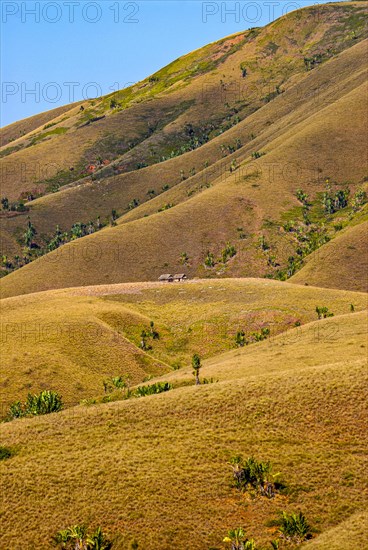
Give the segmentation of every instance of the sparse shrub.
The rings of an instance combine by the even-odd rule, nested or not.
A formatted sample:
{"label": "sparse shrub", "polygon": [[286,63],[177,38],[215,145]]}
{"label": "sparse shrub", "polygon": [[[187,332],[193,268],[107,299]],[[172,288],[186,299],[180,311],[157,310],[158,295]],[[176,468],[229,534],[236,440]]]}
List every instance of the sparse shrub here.
{"label": "sparse shrub", "polygon": [[214,254],[209,251],[208,251],[204,262],[206,267],[214,267],[215,265]]}
{"label": "sparse shrub", "polygon": [[299,201],[304,205],[307,206],[308,204],[308,195],[305,193],[304,193],[302,189],[298,189],[296,192],[296,196]]}
{"label": "sparse shrub", "polygon": [[173,207],[175,205],[172,203],[166,203],[157,211],[160,212],[161,212],[169,209]]}
{"label": "sparse shrub", "polygon": [[259,159],[261,157],[265,155],[265,153],[263,152],[256,151],[251,154],[251,157],[255,159]]}
{"label": "sparse shrub", "polygon": [[238,347],[243,347],[247,342],[245,336],[245,334],[243,330],[239,331],[237,331],[235,339],[235,342]]}
{"label": "sparse shrub", "polygon": [[329,186],[328,186],[327,191],[323,195],[322,202],[324,209],[327,214],[332,214],[341,209],[345,208],[348,204],[348,198],[350,193],[349,189],[339,190],[333,195]]}
{"label": "sparse shrub", "polygon": [[154,322],[152,321],[150,321],[150,332],[149,334],[154,340],[159,339],[159,333],[155,330],[154,326]]}
{"label": "sparse shrub", "polygon": [[28,219],[26,230],[23,237],[24,237],[24,242],[25,246],[29,249],[32,248],[33,244],[34,244],[33,239],[37,232],[30,219]]}
{"label": "sparse shrub", "polygon": [[5,210],[9,210],[9,201],[7,197],[3,197],[1,200],[2,209]]}
{"label": "sparse shrub", "polygon": [[60,531],[53,537],[53,541],[56,546],[60,546],[64,549],[69,550],[110,550],[114,544],[106,537],[99,526],[93,533],[89,534],[85,525],[76,525]]}
{"label": "sparse shrub", "polygon": [[260,235],[262,236],[259,239],[259,245],[261,249],[261,250],[265,251],[269,250],[270,247],[268,243],[267,243],[264,235]]}
{"label": "sparse shrub", "polygon": [[202,383],[202,384],[206,385],[218,382],[220,380],[216,379],[215,379],[212,377],[208,379],[207,378],[203,378]]}
{"label": "sparse shrub", "polygon": [[352,314],[353,313],[355,312],[355,308],[353,304],[351,302],[350,306],[350,310]]}
{"label": "sparse shrub", "polygon": [[19,418],[25,415],[23,409],[22,404],[20,401],[16,401],[10,405],[8,413],[8,418],[11,419]]}
{"label": "sparse shrub", "polygon": [[275,495],[276,487],[276,479],[280,474],[272,474],[272,466],[269,461],[265,462],[259,461],[253,457],[250,457],[245,460],[240,456],[233,456],[230,462],[233,470],[233,475],[235,482],[235,486],[240,490],[244,491],[249,489],[253,489],[263,496],[271,498]]}
{"label": "sparse shrub", "polygon": [[256,550],[256,546],[253,539],[248,539],[242,527],[230,530],[229,529],[227,536],[223,540],[223,542],[230,544],[231,550]]}
{"label": "sparse shrub", "polygon": [[139,199],[135,198],[133,199],[131,200],[133,201],[130,201],[128,206],[129,210],[131,210],[139,206]]}
{"label": "sparse shrub", "polygon": [[1,445],[0,446],[0,460],[5,460],[9,458],[14,455],[14,451],[8,447]]}
{"label": "sparse shrub", "polygon": [[60,411],[63,407],[62,400],[58,393],[54,391],[50,390],[45,390],[37,394],[28,394],[26,404],[26,415],[42,415]]}
{"label": "sparse shrub", "polygon": [[230,244],[230,242],[228,242],[223,250],[222,249],[221,256],[222,262],[225,263],[231,258],[235,256],[236,254],[236,250],[235,246]]}
{"label": "sparse shrub", "polygon": [[29,416],[42,415],[60,411],[63,407],[62,399],[57,392],[50,390],[44,390],[37,394],[28,394],[27,399],[23,404],[19,401],[16,402],[11,405],[8,412],[8,418],[11,419]]}
{"label": "sparse shrub", "polygon": [[329,309],[325,306],[319,307],[321,306],[316,306],[316,312],[319,320],[320,319],[334,316],[334,314],[333,313],[329,311]]}
{"label": "sparse shrub", "polygon": [[192,357],[192,361],[193,373],[195,377],[195,381],[196,385],[200,385],[199,373],[202,365],[201,364],[201,359],[199,355],[198,354],[194,354]]}
{"label": "sparse shrub", "polygon": [[285,539],[289,542],[296,544],[302,543],[303,541],[312,537],[310,529],[311,529],[304,515],[300,511],[295,513],[295,512],[288,513],[283,510],[280,520],[280,528],[281,537]]}
{"label": "sparse shrub", "polygon": [[237,169],[238,167],[237,161],[238,160],[234,159],[231,161],[230,168],[230,173],[231,173]]}
{"label": "sparse shrub", "polygon": [[270,329],[267,327],[262,327],[262,329],[258,332],[253,332],[251,335],[252,342],[253,341],[257,342],[265,340],[270,334]]}
{"label": "sparse shrub", "polygon": [[180,262],[184,265],[188,263],[189,261],[189,257],[187,253],[186,252],[182,252],[180,258]]}
{"label": "sparse shrub", "polygon": [[354,196],[352,203],[352,207],[354,212],[358,211],[360,207],[364,205],[367,201],[367,192],[361,189],[358,189]]}
{"label": "sparse shrub", "polygon": [[113,391],[114,388],[120,389],[124,389],[129,386],[129,381],[128,376],[124,375],[126,376],[120,376],[112,377],[106,380],[104,380],[103,384],[105,393]]}
{"label": "sparse shrub", "polygon": [[171,384],[167,382],[158,382],[150,385],[140,386],[134,391],[133,395],[137,396],[138,397],[142,397],[150,395],[157,394],[168,391],[172,389],[172,384]]}

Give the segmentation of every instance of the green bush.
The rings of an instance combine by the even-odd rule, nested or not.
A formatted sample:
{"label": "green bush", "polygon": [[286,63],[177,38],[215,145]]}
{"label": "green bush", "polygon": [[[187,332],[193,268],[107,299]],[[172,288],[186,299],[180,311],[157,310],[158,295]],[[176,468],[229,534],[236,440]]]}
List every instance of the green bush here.
{"label": "green bush", "polygon": [[288,541],[298,544],[311,537],[310,525],[308,523],[304,515],[300,511],[296,513],[294,512],[288,513],[283,510],[280,520],[280,525],[279,529],[282,537]]}
{"label": "green bush", "polygon": [[172,384],[171,384],[167,382],[158,382],[151,385],[141,386],[140,386],[135,390],[134,395],[138,397],[142,397],[168,391],[172,389]]}
{"label": "green bush", "polygon": [[227,242],[225,248],[222,250],[221,255],[222,262],[225,263],[231,258],[235,256],[236,254],[236,250],[235,246],[230,244],[230,242]]}
{"label": "green bush", "polygon": [[208,251],[204,262],[205,266],[209,267],[213,267],[215,266],[215,262],[213,253],[212,253]]}
{"label": "green bush", "polygon": [[227,536],[223,540],[223,542],[230,544],[231,550],[256,550],[256,546],[253,539],[248,539],[242,527],[230,530],[229,529]]}
{"label": "green bush", "polygon": [[4,460],[9,458],[14,455],[14,451],[6,446],[0,445],[0,460]]}
{"label": "green bush", "polygon": [[321,306],[316,306],[316,312],[319,320],[320,319],[334,316],[335,315],[331,312],[329,310],[326,306],[320,307]]}
{"label": "green bush", "polygon": [[275,480],[280,474],[272,474],[272,465],[269,461],[265,462],[259,461],[253,457],[250,457],[244,460],[241,456],[234,456],[230,461],[233,471],[233,477],[235,482],[235,486],[240,490],[244,491],[245,490],[254,489],[262,495],[271,498],[275,495],[275,492],[279,485]]}
{"label": "green bush", "polygon": [[89,534],[85,525],[76,525],[60,531],[52,538],[55,545],[60,546],[64,549],[71,550],[81,549],[86,550],[110,550],[114,544],[106,537],[99,526],[93,533]]}
{"label": "green bush", "polygon": [[245,337],[245,333],[242,329],[241,331],[237,331],[235,339],[235,342],[238,347],[242,347],[247,344],[247,342]]}
{"label": "green bush", "polygon": [[42,415],[60,411],[63,407],[62,399],[57,392],[50,390],[45,390],[37,394],[28,394],[27,399],[23,404],[19,401],[11,404],[8,413],[8,419],[18,418],[28,416]]}

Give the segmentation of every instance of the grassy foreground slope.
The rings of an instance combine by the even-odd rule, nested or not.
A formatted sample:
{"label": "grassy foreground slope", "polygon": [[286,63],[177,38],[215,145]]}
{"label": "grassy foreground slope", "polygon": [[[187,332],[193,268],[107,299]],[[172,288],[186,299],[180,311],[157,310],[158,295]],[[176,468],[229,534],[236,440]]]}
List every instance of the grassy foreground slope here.
{"label": "grassy foreground slope", "polygon": [[[115,540],[115,549],[128,549],[133,538],[146,550],[175,548],[181,550],[224,549],[222,540],[229,529],[242,525],[261,544],[276,536],[269,523],[282,510],[302,510],[324,541],[333,540],[333,545],[313,543],[316,548],[345,548],[346,528],[352,525],[357,536],[346,548],[364,548],[367,544],[367,532],[354,525],[367,504],[363,472],[367,469],[365,449],[366,357],[366,315],[362,312],[319,321],[305,326],[296,338],[281,336],[240,351],[233,367],[234,353],[229,354],[229,369],[225,356],[203,368],[203,375],[226,375],[216,384],[179,388],[161,395],[89,407],[78,407],[46,417],[19,420],[2,426],[2,442],[17,449],[15,456],[3,462],[2,489],[7,498],[1,501],[3,526],[0,542],[2,547],[25,550],[50,548],[50,537],[60,528],[85,521],[93,525],[101,525]],[[270,459],[283,474],[288,488],[288,493],[271,500],[251,500],[231,487],[231,472],[228,462],[233,454],[253,455],[261,459]],[[324,336],[317,347],[312,335],[314,330],[330,334],[338,332],[332,347]],[[271,352],[276,362],[270,362]]]}
{"label": "grassy foreground slope", "polygon": [[[83,399],[98,397],[103,393],[103,381],[108,377],[128,375],[131,384],[138,384],[149,376],[156,376],[189,364],[193,353],[198,353],[203,357],[210,357],[236,347],[235,339],[237,331],[243,330],[248,340],[263,328],[269,328],[271,338],[294,327],[296,323],[304,324],[316,319],[315,306],[325,306],[336,315],[348,313],[352,302],[357,312],[367,307],[366,295],[361,293],[313,288],[257,279],[197,281],[183,284],[136,283],[53,291],[1,300],[2,321],[1,332],[2,341],[0,395],[4,415],[11,402],[25,398],[28,392],[36,393],[43,389],[53,389],[58,391],[67,405],[78,403]],[[142,330],[150,333],[150,321],[154,322],[159,339],[147,338],[147,350],[141,350]]]}
{"label": "grassy foreground slope", "polygon": [[326,532],[321,534],[318,538],[305,545],[304,544],[306,550],[341,550],[342,548],[345,550],[354,550],[364,548],[367,544],[367,539],[366,528],[368,521],[368,512],[360,512],[353,515],[336,527],[331,529]]}
{"label": "grassy foreground slope", "polygon": [[304,267],[289,280],[298,284],[307,283],[313,285],[332,288],[343,288],[353,290],[361,290],[368,291],[368,221],[347,229],[333,240],[311,255]]}

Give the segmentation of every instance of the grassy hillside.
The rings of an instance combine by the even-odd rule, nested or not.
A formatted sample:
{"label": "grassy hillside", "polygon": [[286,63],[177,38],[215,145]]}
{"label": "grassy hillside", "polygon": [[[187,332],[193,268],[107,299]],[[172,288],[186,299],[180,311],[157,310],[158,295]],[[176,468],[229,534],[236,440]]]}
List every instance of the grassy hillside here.
{"label": "grassy hillside", "polygon": [[[129,549],[133,540],[146,550],[161,548],[194,549],[224,549],[223,538],[232,527],[245,526],[248,534],[263,544],[275,537],[276,528],[269,526],[282,510],[302,510],[314,529],[315,542],[307,544],[305,548],[364,548],[367,543],[366,532],[361,529],[362,512],[367,505],[363,474],[367,466],[364,455],[364,414],[366,365],[366,318],[363,312],[312,323],[296,333],[296,338],[280,336],[270,342],[266,341],[211,362],[203,368],[203,375],[221,376],[221,381],[210,385],[179,388],[160,395],[90,407],[78,407],[46,417],[18,420],[2,426],[2,443],[14,448],[16,455],[3,462],[3,490],[8,498],[2,501],[3,530],[1,536],[1,547],[19,549],[50,548],[49,538],[60,528],[85,521],[92,525],[101,525],[114,540],[116,549]],[[288,490],[274,499],[250,498],[232,487],[229,459],[236,454],[271,460],[284,477]],[[317,346],[311,334],[322,331],[339,333],[332,347],[324,337]],[[350,536],[346,547],[347,529]]]}
{"label": "grassy hillside", "polygon": [[[317,318],[315,306],[325,306],[336,315],[349,313],[351,302],[357,312],[367,307],[366,295],[361,293],[311,288],[271,281],[251,279],[227,279],[169,285],[156,283],[141,284],[137,283],[48,292],[3,300],[1,304],[2,318],[2,374],[0,383],[2,412],[4,418],[10,403],[25,398],[28,392],[36,393],[44,389],[53,389],[62,394],[64,402],[68,405],[99,396],[103,393],[103,381],[109,377],[128,375],[131,384],[138,384],[150,376],[156,376],[188,365],[194,352],[204,357],[212,357],[219,353],[236,348],[236,333],[242,330],[253,348],[254,334],[259,334],[263,328],[269,328],[271,340],[278,334],[289,330],[299,323],[303,325]],[[149,333],[152,320],[159,339],[147,338],[147,349],[141,350],[142,329]],[[187,371],[183,369],[184,379]]]}
{"label": "grassy hillside", "polygon": [[[3,283],[4,296],[70,286],[156,279],[162,272],[186,270],[191,276],[276,276],[278,270],[286,270],[288,258],[295,255],[295,238],[282,230],[286,220],[302,221],[302,208],[295,195],[300,186],[309,194],[317,211],[328,180],[334,192],[349,186],[351,203],[357,190],[364,185],[367,169],[364,163],[366,115],[364,107],[366,73],[364,64],[366,47],[362,15],[367,3],[336,4],[315,8],[297,11],[264,28],[232,36],[186,56],[117,98],[117,106],[110,108],[111,98],[103,98],[94,105],[95,122],[85,120],[88,107],[73,106],[73,117],[45,130],[47,136],[32,134],[35,144],[3,157],[3,162],[61,163],[51,155],[62,155],[67,162],[58,176],[50,174],[46,183],[36,182],[41,195],[47,189],[56,191],[26,203],[27,212],[3,212],[0,217],[2,228],[2,252],[8,256],[2,273],[35,258],[46,249],[54,237],[57,224],[68,241],[73,223],[81,222],[89,227],[84,232],[96,232],[97,218],[103,223],[113,208],[118,211],[117,227],[108,227],[63,246],[49,256],[56,269],[49,270],[49,260],[39,259],[6,277]],[[22,250],[23,238],[28,215],[37,230],[35,250]],[[218,262],[227,243],[236,248],[236,256]],[[209,269],[203,265],[208,251],[214,254],[216,265]],[[263,234],[270,243],[267,255],[258,247]],[[10,197],[13,183],[10,179],[3,184]],[[98,169],[87,176],[85,170],[90,163]],[[189,260],[182,265],[183,252]]]}
{"label": "grassy hillside", "polygon": [[[280,534],[277,522],[283,511],[304,513],[313,537],[300,545],[280,542],[280,550],[361,550],[367,547],[366,416],[367,390],[367,241],[368,215],[366,19],[368,2],[328,3],[295,11],[264,27],[237,33],[182,57],[134,86],[105,97],[64,106],[11,125],[0,131],[1,208],[0,212],[1,344],[0,409],[2,483],[0,549],[48,550],[57,531],[79,523],[102,528],[118,550],[227,550],[226,536],[231,529],[244,528],[259,550],[267,550]],[[235,488],[231,460],[238,455],[271,462],[278,481],[273,498]],[[58,391],[65,407],[58,413],[9,419],[9,406],[43,390]],[[159,274],[185,272],[190,280],[182,283],[158,283]],[[137,386],[167,383],[164,393],[142,397]],[[192,367],[193,354],[199,354],[202,364],[196,385]],[[112,379],[127,382],[119,389]]]}
{"label": "grassy hillside", "polygon": [[[355,145],[355,134],[363,131],[365,119],[363,105],[365,90],[362,85],[296,127],[292,127],[272,142],[273,146],[265,156],[252,163],[249,157],[241,163],[239,169],[225,178],[220,176],[211,187],[191,196],[174,207],[162,212],[157,212],[165,199],[155,199],[156,211],[150,215],[111,227],[74,241],[16,271],[1,282],[5,296],[59,287],[138,280],[156,279],[162,272],[186,270],[190,276],[216,276],[228,274],[234,276],[273,275],[278,271],[269,264],[284,266],[288,256],[295,253],[296,247],[292,237],[283,229],[286,220],[302,218],[300,205],[295,195],[299,186],[309,191],[315,165],[323,166],[326,153],[322,146],[329,135],[329,147],[333,146],[342,159],[347,149],[355,169],[355,180],[362,181],[364,166],[357,161],[364,155],[364,141]],[[269,191],[269,166],[297,165],[302,147],[305,166],[298,181],[293,178],[285,181],[282,170],[272,176],[272,192]],[[320,193],[327,184],[317,181],[315,190],[313,186],[310,193],[316,206],[321,202]],[[349,163],[341,163],[339,167],[341,182],[354,174]],[[349,136],[341,121],[346,119],[347,113],[356,118],[356,123]],[[235,257],[221,260],[222,253],[228,242],[235,247]],[[263,234],[270,245],[267,255],[260,249],[259,240]],[[204,264],[208,252],[214,255],[215,266],[207,269]],[[333,190],[343,189],[345,184],[332,180]],[[182,257],[184,252],[189,256],[183,268]],[[357,187],[352,185],[351,196]],[[321,144],[318,151],[315,143]],[[221,224],[214,223],[221,218]]]}
{"label": "grassy hillside", "polygon": [[313,254],[304,267],[296,274],[292,277],[290,281],[299,284],[307,283],[313,285],[332,288],[342,288],[354,290],[361,290],[368,291],[368,279],[367,275],[368,271],[368,223],[365,222],[345,230],[332,241]]}

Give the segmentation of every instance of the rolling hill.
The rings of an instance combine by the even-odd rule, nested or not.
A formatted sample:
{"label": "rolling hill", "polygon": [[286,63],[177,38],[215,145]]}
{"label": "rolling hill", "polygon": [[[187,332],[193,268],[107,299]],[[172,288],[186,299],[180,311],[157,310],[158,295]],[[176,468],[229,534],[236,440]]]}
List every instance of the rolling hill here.
{"label": "rolling hill", "polygon": [[[315,306],[325,306],[336,315],[349,313],[351,302],[357,312],[368,307],[365,293],[321,289],[256,279],[223,279],[171,285],[158,283],[107,285],[46,292],[1,300],[2,369],[0,383],[1,416],[5,417],[10,404],[18,400],[24,400],[29,392],[34,393],[50,388],[59,392],[67,406],[100,396],[103,391],[103,380],[116,376],[128,376],[132,386],[149,378],[189,364],[193,353],[199,353],[203,357],[211,357],[236,347],[236,333],[242,330],[249,341],[264,328],[269,328],[271,339],[299,324],[305,324],[317,318]],[[147,350],[141,349],[142,329],[149,334],[151,320],[159,336],[157,340],[148,337]]]}
{"label": "rolling hill", "polygon": [[[283,510],[302,510],[315,530],[315,541],[305,544],[306,548],[344,548],[354,550],[367,546],[367,535],[362,526],[366,502],[364,472],[366,468],[364,405],[366,401],[366,314],[362,312],[314,322],[275,338],[206,362],[203,371],[203,376],[215,376],[220,380],[209,385],[181,387],[160,395],[87,407],[82,406],[44,417],[17,420],[2,426],[2,442],[15,450],[15,456],[3,462],[3,491],[8,497],[1,502],[3,523],[1,546],[7,548],[49,548],[52,534],[71,524],[86,522],[92,525],[102,525],[118,549],[132,548],[132,541],[147,550],[174,547],[179,550],[211,548],[224,549],[222,540],[229,530],[241,525],[261,545],[275,537],[276,527],[267,526]],[[238,454],[271,460],[284,477],[288,491],[274,499],[249,498],[231,486],[230,457]],[[316,342],[316,332],[324,335]],[[181,376],[181,370],[171,376]]]}

